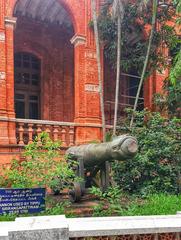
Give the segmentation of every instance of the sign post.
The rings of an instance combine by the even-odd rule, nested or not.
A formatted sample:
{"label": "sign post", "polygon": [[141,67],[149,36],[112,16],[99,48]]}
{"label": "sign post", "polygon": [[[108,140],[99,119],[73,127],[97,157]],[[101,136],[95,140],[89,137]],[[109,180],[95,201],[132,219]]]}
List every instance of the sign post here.
{"label": "sign post", "polygon": [[30,214],[37,213],[41,212],[45,210],[45,188],[39,188],[11,189],[4,189],[0,188],[0,215],[7,214],[23,214],[28,213]]}

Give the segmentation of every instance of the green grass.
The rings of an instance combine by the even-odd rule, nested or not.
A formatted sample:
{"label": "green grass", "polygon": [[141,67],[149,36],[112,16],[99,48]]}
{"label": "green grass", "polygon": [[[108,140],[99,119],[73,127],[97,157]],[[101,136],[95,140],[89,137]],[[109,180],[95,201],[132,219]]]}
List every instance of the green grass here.
{"label": "green grass", "polygon": [[123,210],[120,215],[129,216],[148,215],[163,215],[176,214],[177,211],[181,211],[181,195],[177,196],[176,195],[154,194],[156,195],[152,195],[148,196],[146,200],[142,201],[139,203],[132,201],[134,202],[131,202],[127,209]]}
{"label": "green grass", "polygon": [[[135,198],[134,200],[132,196],[131,199],[128,203],[129,204],[125,205],[118,204],[116,201],[116,205],[113,200],[112,203],[108,210],[103,210],[101,204],[96,208],[93,215],[98,217],[99,216],[110,216],[114,215],[121,216],[134,216],[155,215],[172,215],[176,214],[177,211],[181,211],[181,195],[177,196],[177,195],[156,194],[154,195],[150,195],[145,199]],[[61,204],[57,204],[57,205],[49,209],[42,213],[36,215],[58,215],[65,214],[65,211],[66,205]],[[17,216],[15,215],[3,215],[5,216],[0,216],[0,221],[14,221]],[[70,214],[66,217],[74,217],[76,216]],[[29,215],[24,215],[22,216],[26,217]]]}
{"label": "green grass", "polygon": [[10,221],[14,221],[16,217],[16,215],[2,215],[4,216],[0,216],[0,222],[6,221],[4,222]]}
{"label": "green grass", "polygon": [[176,214],[177,211],[181,211],[181,195],[177,196],[177,195],[155,194],[154,195],[150,195],[145,198],[140,198],[131,196],[127,196],[127,201],[120,196],[120,200],[115,202],[112,198],[112,201],[108,204],[106,209],[103,207],[105,206],[104,202],[100,202],[100,204],[94,208],[93,216],[97,217],[110,216],[135,216],[156,215],[172,215]]}

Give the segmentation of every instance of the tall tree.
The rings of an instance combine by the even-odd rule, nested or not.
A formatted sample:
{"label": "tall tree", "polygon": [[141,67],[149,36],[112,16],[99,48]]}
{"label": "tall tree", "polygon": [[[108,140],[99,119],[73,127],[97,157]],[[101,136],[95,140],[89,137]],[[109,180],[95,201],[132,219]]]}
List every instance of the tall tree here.
{"label": "tall tree", "polygon": [[[166,93],[167,99],[168,108],[169,112],[172,116],[176,116],[179,118],[181,115],[181,90],[181,43],[179,40],[178,45],[175,50],[176,50],[175,55],[172,60],[172,65],[170,69],[169,80],[170,80],[165,86]],[[176,7],[176,13],[177,17],[176,22],[179,29],[181,26],[181,0],[174,0],[174,3]]]}
{"label": "tall tree", "polygon": [[[171,84],[175,86],[177,82],[181,75],[181,48],[179,52],[178,50],[177,56],[176,54],[174,61],[175,60],[170,72],[170,80]],[[176,21],[178,25],[181,25],[181,0],[174,0],[174,4],[176,5],[176,14],[178,15],[177,17],[177,21]]]}
{"label": "tall tree", "polygon": [[122,0],[114,0],[113,3],[112,8],[113,18],[116,19],[117,19],[117,63],[116,70],[117,68],[116,77],[116,81],[115,98],[115,102],[114,117],[113,134],[114,135],[116,135],[117,117],[119,100],[119,96],[120,80],[120,74],[121,50],[121,30],[122,20],[124,16],[124,6]]}
{"label": "tall tree", "polygon": [[146,58],[144,64],[142,73],[137,92],[134,105],[133,112],[130,123],[130,128],[132,127],[134,120],[134,112],[135,112],[137,107],[140,94],[143,83],[145,76],[149,59],[151,48],[152,43],[154,34],[155,27],[156,23],[157,11],[158,4],[158,0],[153,0],[152,13],[152,17],[151,30],[148,45],[146,56]]}
{"label": "tall tree", "polygon": [[100,104],[102,120],[102,128],[103,140],[105,143],[106,137],[105,115],[104,106],[104,102],[103,87],[103,83],[101,71],[101,61],[100,48],[100,44],[98,28],[97,18],[96,7],[96,0],[91,0],[92,10],[93,21],[94,31],[96,47],[97,64],[98,70],[98,74],[99,86],[100,100]]}

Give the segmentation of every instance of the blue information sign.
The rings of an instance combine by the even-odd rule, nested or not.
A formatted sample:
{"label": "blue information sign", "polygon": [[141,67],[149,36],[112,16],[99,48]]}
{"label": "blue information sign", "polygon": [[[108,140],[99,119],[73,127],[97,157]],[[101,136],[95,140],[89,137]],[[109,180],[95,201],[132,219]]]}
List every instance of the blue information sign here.
{"label": "blue information sign", "polygon": [[15,214],[34,213],[38,213],[44,210],[45,210],[45,188],[40,188],[12,189],[1,189],[0,187],[0,215],[5,214]]}

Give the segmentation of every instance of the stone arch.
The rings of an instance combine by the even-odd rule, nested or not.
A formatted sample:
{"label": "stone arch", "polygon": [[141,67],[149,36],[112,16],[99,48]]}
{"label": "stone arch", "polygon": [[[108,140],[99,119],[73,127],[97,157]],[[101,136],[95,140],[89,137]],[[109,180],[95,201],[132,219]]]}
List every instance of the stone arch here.
{"label": "stone arch", "polygon": [[15,54],[19,52],[26,52],[31,54],[35,56],[36,56],[41,62],[43,59],[42,53],[45,52],[46,52],[46,53],[50,58],[51,56],[51,55],[47,50],[47,49],[40,45],[38,46],[39,50],[40,51],[35,50],[31,47],[24,46],[20,45],[18,45],[15,50],[14,53]]}
{"label": "stone arch", "polygon": [[71,20],[74,28],[74,33],[76,33],[78,29],[78,27],[77,24],[78,26],[76,19],[75,18],[75,14],[74,16],[73,11],[70,6],[67,2],[67,0],[58,0],[62,6],[66,9],[69,14]]}
{"label": "stone arch", "polygon": [[[67,12],[69,16],[73,26],[74,33],[76,33],[78,30],[78,22],[76,21],[75,14],[72,12],[74,12],[71,6],[69,5],[71,4],[66,1],[68,0],[56,0]],[[14,12],[18,3],[21,0],[13,0],[11,3],[11,8],[8,8],[9,12],[6,14],[9,16],[14,17]]]}

